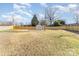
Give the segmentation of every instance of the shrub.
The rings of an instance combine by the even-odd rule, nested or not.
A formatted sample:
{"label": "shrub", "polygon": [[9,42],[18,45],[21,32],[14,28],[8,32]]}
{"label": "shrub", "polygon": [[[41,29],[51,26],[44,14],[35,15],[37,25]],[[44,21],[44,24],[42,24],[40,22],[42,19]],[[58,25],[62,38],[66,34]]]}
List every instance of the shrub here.
{"label": "shrub", "polygon": [[55,20],[53,24],[54,26],[58,26],[65,25],[65,21],[61,20]]}

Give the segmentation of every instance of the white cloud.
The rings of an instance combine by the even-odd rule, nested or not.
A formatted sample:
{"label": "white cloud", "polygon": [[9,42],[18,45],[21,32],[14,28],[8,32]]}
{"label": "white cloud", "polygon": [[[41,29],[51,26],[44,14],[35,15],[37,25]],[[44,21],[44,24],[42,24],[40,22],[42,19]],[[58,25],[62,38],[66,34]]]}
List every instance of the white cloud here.
{"label": "white cloud", "polygon": [[[28,18],[22,16],[17,14],[14,14],[14,16],[10,15],[6,15],[8,14],[5,15],[1,15],[1,18],[4,19],[6,20],[4,21],[13,21],[13,17],[14,18],[14,22],[15,24],[24,23],[28,22]],[[29,15],[28,12],[27,14]]]}
{"label": "white cloud", "polygon": [[49,6],[45,3],[40,3],[40,5],[44,7],[48,7]]}
{"label": "white cloud", "polygon": [[19,13],[21,15],[27,15],[28,17],[32,17],[32,14],[31,13],[20,9],[21,10],[16,11],[16,13]]}
{"label": "white cloud", "polygon": [[14,4],[14,10],[23,9],[27,8],[26,7],[26,6],[21,5],[17,4]]}
{"label": "white cloud", "polygon": [[20,15],[16,14],[15,13],[14,19],[14,23],[17,25],[21,24],[19,23],[25,24],[29,24],[30,22],[30,20],[27,20],[30,18],[26,18]]}
{"label": "white cloud", "polygon": [[78,6],[75,4],[69,4],[68,7],[72,8],[76,8]]}
{"label": "white cloud", "polygon": [[27,12],[24,13],[30,17],[32,17],[32,14],[31,14]]}
{"label": "white cloud", "polygon": [[31,4],[27,3],[25,5],[29,7],[31,7]]}
{"label": "white cloud", "polygon": [[28,17],[32,17],[32,11],[30,10],[26,10],[26,6],[32,7],[31,6],[31,4],[19,3],[21,4],[14,4],[14,8],[15,12],[14,10],[15,14],[18,13],[21,15],[27,15]]}
{"label": "white cloud", "polygon": [[16,4],[13,5],[14,9],[20,9],[20,6]]}
{"label": "white cloud", "polygon": [[33,6],[29,3],[20,3],[20,5],[23,5],[29,7]]}
{"label": "white cloud", "polygon": [[5,15],[0,15],[4,18],[8,16]]}
{"label": "white cloud", "polygon": [[70,10],[72,12],[76,10],[77,10],[78,6],[77,4],[69,4],[68,7]]}
{"label": "white cloud", "polygon": [[17,22],[22,22],[25,18],[20,15],[17,15],[17,13],[14,17],[14,21]]}
{"label": "white cloud", "polygon": [[[20,15],[16,15],[18,14],[14,15],[14,19],[15,19],[19,20],[19,19],[23,19],[24,18]],[[17,19],[17,18],[18,18],[18,19]]]}
{"label": "white cloud", "polygon": [[14,21],[16,22],[20,21],[19,22],[23,20],[24,18],[20,15],[15,15],[14,17]]}
{"label": "white cloud", "polygon": [[2,21],[12,21],[13,15],[14,15],[14,11],[11,11],[11,12],[3,14],[1,14],[1,17]]}
{"label": "white cloud", "polygon": [[59,5],[55,5],[57,6],[53,6],[61,10],[64,10],[66,8],[64,7]]}
{"label": "white cloud", "polygon": [[55,6],[53,7],[55,7],[62,11],[67,12],[71,11],[70,10],[69,7],[65,6],[57,5]]}
{"label": "white cloud", "polygon": [[53,7],[55,7],[62,11],[66,12],[70,12],[74,10],[76,10],[77,6],[76,4],[70,4],[67,6],[57,5]]}
{"label": "white cloud", "polygon": [[79,15],[79,10],[75,10],[74,13],[78,15]]}
{"label": "white cloud", "polygon": [[39,16],[42,18],[44,18],[44,14],[40,13]]}
{"label": "white cloud", "polygon": [[37,15],[37,17],[39,20],[43,20],[44,18],[44,14],[40,13]]}
{"label": "white cloud", "polygon": [[68,7],[69,7],[71,12],[75,14],[79,15],[79,8],[77,4],[69,4]]}
{"label": "white cloud", "polygon": [[6,20],[4,21],[12,21],[12,16],[10,15],[1,15],[2,18]]}
{"label": "white cloud", "polygon": [[33,11],[31,10],[28,11],[33,14]]}

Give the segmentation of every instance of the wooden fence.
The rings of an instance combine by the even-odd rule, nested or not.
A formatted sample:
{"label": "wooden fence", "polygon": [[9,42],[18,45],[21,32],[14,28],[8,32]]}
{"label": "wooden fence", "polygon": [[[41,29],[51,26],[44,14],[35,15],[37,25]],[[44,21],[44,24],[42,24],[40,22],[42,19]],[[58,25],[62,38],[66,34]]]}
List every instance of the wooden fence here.
{"label": "wooden fence", "polygon": [[[49,27],[45,27],[45,29],[50,30],[62,30],[60,29],[65,30],[70,30],[75,31],[79,31],[79,25],[66,25],[64,26],[55,26]],[[37,27],[30,26],[14,26],[14,29],[22,29],[35,30],[36,28]]]}

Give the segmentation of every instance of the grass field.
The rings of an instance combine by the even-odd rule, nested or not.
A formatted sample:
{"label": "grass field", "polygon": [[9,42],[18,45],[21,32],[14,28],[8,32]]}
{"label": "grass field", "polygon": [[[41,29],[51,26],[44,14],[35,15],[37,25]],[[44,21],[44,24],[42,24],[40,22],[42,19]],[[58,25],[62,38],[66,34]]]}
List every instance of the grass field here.
{"label": "grass field", "polygon": [[28,55],[43,55],[41,56],[48,55],[48,56],[51,55],[49,56],[54,55],[52,56],[57,55],[69,55],[67,56],[74,55],[79,55],[79,35],[77,34],[76,34],[62,30],[48,30],[42,31],[44,30],[40,31],[30,30],[31,31],[23,32],[0,32],[0,55],[23,55],[21,56]]}

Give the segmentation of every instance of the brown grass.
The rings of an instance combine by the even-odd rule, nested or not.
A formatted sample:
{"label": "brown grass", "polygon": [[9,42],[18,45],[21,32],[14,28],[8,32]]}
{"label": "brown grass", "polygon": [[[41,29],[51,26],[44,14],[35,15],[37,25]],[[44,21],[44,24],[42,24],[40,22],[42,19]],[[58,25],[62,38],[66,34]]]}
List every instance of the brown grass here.
{"label": "brown grass", "polygon": [[39,55],[37,56],[42,55],[42,56],[46,55],[48,56],[48,55],[52,56],[50,55],[79,55],[79,37],[78,37],[79,35],[77,35],[73,33],[62,30],[50,30],[40,31],[30,30],[32,31],[24,32],[0,32],[0,55],[14,55],[12,56],[21,55],[21,56],[28,55],[36,55],[34,56]]}

